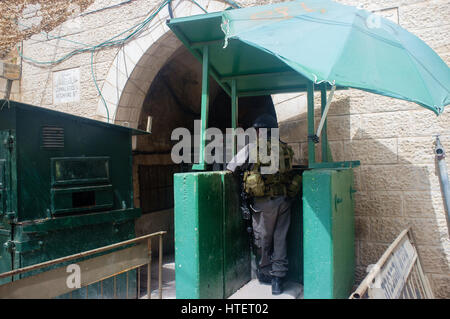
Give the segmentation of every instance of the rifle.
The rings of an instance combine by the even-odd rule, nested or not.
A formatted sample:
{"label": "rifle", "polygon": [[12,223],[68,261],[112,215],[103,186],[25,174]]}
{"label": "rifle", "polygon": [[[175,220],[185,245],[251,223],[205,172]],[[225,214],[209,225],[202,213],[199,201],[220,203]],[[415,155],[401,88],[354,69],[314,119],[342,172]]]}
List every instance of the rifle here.
{"label": "rifle", "polygon": [[247,221],[251,221],[251,215],[252,211],[251,210],[252,198],[245,192],[243,178],[244,172],[240,170],[239,177],[239,183],[240,189],[239,187],[240,195],[240,205],[242,216],[243,219]]}
{"label": "rifle", "polygon": [[243,220],[251,220],[251,213],[252,215],[251,208],[251,203],[252,201],[248,194],[243,190],[243,186],[241,184],[240,195],[240,206]]}
{"label": "rifle", "polygon": [[256,252],[254,244],[254,240],[252,222],[252,212],[259,212],[254,209],[252,205],[254,200],[246,193],[244,189],[243,176],[243,171],[239,175],[240,179],[239,183],[240,187],[240,205],[242,217],[245,222],[246,226],[246,230],[249,237],[249,241],[250,249],[256,257]]}

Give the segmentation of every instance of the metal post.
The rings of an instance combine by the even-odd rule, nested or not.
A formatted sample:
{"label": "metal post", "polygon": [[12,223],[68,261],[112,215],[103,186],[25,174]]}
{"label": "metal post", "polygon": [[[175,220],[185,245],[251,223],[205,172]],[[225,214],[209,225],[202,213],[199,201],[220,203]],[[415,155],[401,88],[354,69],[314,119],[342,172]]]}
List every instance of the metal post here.
{"label": "metal post", "polygon": [[201,108],[201,124],[200,133],[199,156],[199,160],[198,164],[193,165],[192,170],[206,170],[205,158],[206,130],[208,125],[209,103],[209,50],[208,46],[203,46],[202,72],[202,85]]}
{"label": "metal post", "polygon": [[116,276],[114,276],[113,279],[113,298],[116,299],[117,294],[116,283],[117,285],[116,280]]}
{"label": "metal post", "polygon": [[12,87],[13,81],[9,79],[7,79],[6,91],[5,94],[4,98],[5,100],[9,100],[10,99],[10,95]]}
{"label": "metal post", "polygon": [[439,170],[439,175],[444,202],[445,208],[447,211],[447,215],[448,219],[447,222],[450,223],[450,185],[445,158],[446,156],[445,151],[441,143],[438,135],[436,135],[435,149],[435,153]]}
{"label": "metal post", "polygon": [[[322,130],[321,142],[322,158],[322,162],[328,162],[328,149],[327,128],[327,120],[325,119]],[[326,83],[322,84],[320,89],[321,93],[321,113],[323,116],[327,102],[327,96]]]}
{"label": "metal post", "polygon": [[128,299],[129,295],[128,293],[129,289],[129,273],[127,270],[126,275],[126,299]]}
{"label": "metal post", "polygon": [[235,135],[235,129],[237,128],[238,122],[238,104],[237,87],[237,83],[235,79],[233,79],[231,85],[232,90],[231,101],[232,99],[231,119],[233,131],[233,144],[232,155],[235,156],[237,151],[237,138]]}
{"label": "metal post", "polygon": [[151,264],[152,260],[151,255],[152,255],[151,246],[151,238],[149,238],[148,241],[148,256],[149,258],[147,266],[147,299],[151,299]]}
{"label": "metal post", "polygon": [[308,112],[307,116],[308,122],[308,163],[309,167],[310,165],[315,163],[315,144],[313,140],[313,136],[315,135],[314,126],[314,83],[309,81],[307,84],[307,94]]}
{"label": "metal post", "polygon": [[141,267],[138,267],[137,270],[137,276],[138,274],[137,279],[137,299],[141,298],[140,297],[140,273]]}
{"label": "metal post", "polygon": [[159,266],[158,273],[159,271],[158,278],[158,285],[159,295],[159,299],[162,299],[162,270],[163,252],[163,246],[162,235],[160,235],[159,238]]}

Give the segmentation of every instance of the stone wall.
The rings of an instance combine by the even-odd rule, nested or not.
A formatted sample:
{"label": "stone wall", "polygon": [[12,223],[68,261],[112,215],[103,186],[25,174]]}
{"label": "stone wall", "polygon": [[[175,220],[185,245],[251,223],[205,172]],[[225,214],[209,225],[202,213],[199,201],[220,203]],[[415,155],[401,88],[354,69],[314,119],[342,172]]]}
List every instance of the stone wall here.
{"label": "stone wall", "polygon": [[74,0],[70,1],[60,0],[54,0],[50,1],[44,0],[4,0],[0,2],[0,12],[2,13],[0,17],[0,59],[8,58],[13,59],[16,53],[14,47],[23,40],[27,39],[34,34],[42,32],[49,32],[69,18],[75,18],[81,14],[95,0]]}
{"label": "stone wall", "polygon": [[[448,109],[439,117],[415,104],[354,90],[347,90],[335,93],[328,119],[328,133],[334,161],[360,160],[362,165],[355,170],[356,196],[356,235],[357,277],[360,281],[364,276],[367,265],[375,263],[392,240],[407,226],[412,227],[425,270],[437,297],[450,298],[450,246],[448,230],[433,151],[433,134],[440,133],[444,147],[450,152],[450,114]],[[165,7],[143,37],[124,46],[114,47],[78,54],[56,65],[38,65],[25,60],[17,59],[23,66],[22,80],[13,87],[13,99],[82,116],[105,120],[102,103],[92,77],[94,72],[98,87],[109,97],[107,104],[121,110],[116,123],[122,124],[128,119],[138,117],[144,99],[152,80],[165,60],[180,45],[171,37],[160,38],[168,30],[164,23],[169,14]],[[141,22],[160,1],[152,0],[121,1],[116,0],[96,0],[79,15],[69,16],[66,21],[49,30],[50,37],[40,32],[23,42],[24,56],[41,61],[56,60],[74,49],[100,43]],[[449,64],[450,60],[450,3],[446,0],[376,0],[372,1],[340,0],[344,4],[357,5],[387,17],[417,35],[429,45]],[[306,135],[306,100],[303,94],[274,95],[283,140],[291,144],[295,149],[297,162],[305,164],[307,158]],[[79,68],[79,100],[68,103],[56,104],[53,95],[53,79],[56,71]],[[199,14],[203,11],[187,0],[182,1],[174,0],[175,16]],[[210,12],[223,10],[230,6],[222,1],[199,0],[200,4]],[[249,0],[238,3],[249,6],[271,2]],[[316,96],[316,116],[320,113],[319,96]],[[123,102],[129,109],[119,109]],[[320,146],[315,153],[320,160]],[[139,157],[138,162],[149,161]]]}

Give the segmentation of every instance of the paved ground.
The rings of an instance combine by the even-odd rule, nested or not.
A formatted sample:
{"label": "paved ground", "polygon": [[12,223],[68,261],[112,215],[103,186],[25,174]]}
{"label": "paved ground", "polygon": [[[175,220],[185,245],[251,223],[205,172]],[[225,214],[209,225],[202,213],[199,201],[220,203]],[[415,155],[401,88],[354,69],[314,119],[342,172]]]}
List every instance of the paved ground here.
{"label": "paved ground", "polygon": [[[162,279],[162,299],[176,299],[175,288],[175,268],[174,255],[163,256]],[[159,299],[158,280],[158,258],[156,257],[152,262],[151,271],[152,275],[151,280],[151,299]],[[140,299],[147,299],[147,273],[146,269],[142,269],[141,272]]]}
{"label": "paved ground", "polygon": [[[245,285],[228,299],[299,299],[303,298],[303,287],[299,284],[292,282],[286,282],[284,286],[284,290],[283,294],[274,297],[271,293],[271,285],[261,285],[257,279],[253,279]],[[162,275],[163,280],[162,283],[162,299],[176,299],[175,288],[175,264],[173,255],[165,256],[164,255]],[[158,260],[157,259],[153,261],[151,270],[152,274],[151,283],[151,298],[154,299],[159,298],[158,283]],[[140,287],[141,293],[141,299],[146,299],[147,282],[146,269],[141,269],[141,283]]]}
{"label": "paved ground", "polygon": [[235,293],[228,299],[303,299],[303,287],[299,284],[292,282],[286,282],[284,285],[284,292],[281,294],[276,296],[271,293],[271,285],[263,285],[259,283],[257,279],[253,279],[245,285]]}

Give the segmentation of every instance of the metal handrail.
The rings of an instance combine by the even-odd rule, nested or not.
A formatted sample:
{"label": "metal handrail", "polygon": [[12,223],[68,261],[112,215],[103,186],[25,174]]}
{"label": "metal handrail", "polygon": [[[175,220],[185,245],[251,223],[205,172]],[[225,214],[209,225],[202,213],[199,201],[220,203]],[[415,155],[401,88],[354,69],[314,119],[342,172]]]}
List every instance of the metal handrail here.
{"label": "metal handrail", "polygon": [[[48,261],[33,265],[17,269],[0,274],[0,279],[17,275],[58,264],[76,259],[78,259],[89,256],[108,251],[124,246],[144,241],[147,241],[148,248],[147,248],[149,256],[147,279],[147,298],[151,298],[150,288],[151,280],[151,241],[152,237],[159,236],[159,243],[158,282],[159,298],[162,299],[162,263],[163,247],[162,236],[168,232],[164,231],[160,231],[151,234],[109,245],[83,252]],[[108,277],[114,277],[117,275],[131,269],[127,269]],[[99,282],[107,278],[102,278],[95,282]],[[139,290],[137,296],[139,299]]]}
{"label": "metal handrail", "polygon": [[21,268],[0,274],[0,279],[3,278],[21,274],[34,270],[57,264],[68,261],[88,256],[106,251],[126,245],[131,244],[138,242],[157,236],[161,236],[167,233],[166,231],[161,231],[146,235],[133,239],[105,246],[84,252],[79,253],[56,259],[33,265]]}

